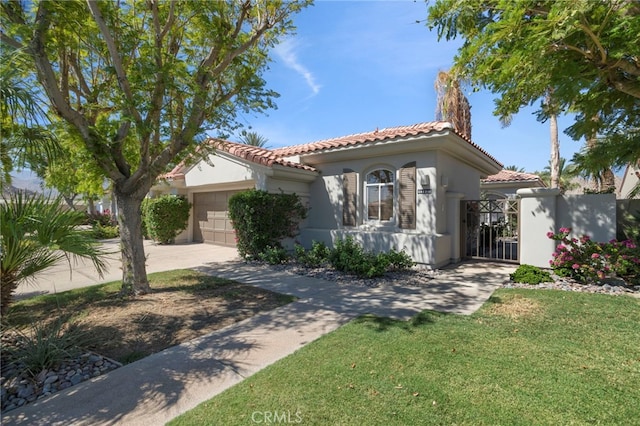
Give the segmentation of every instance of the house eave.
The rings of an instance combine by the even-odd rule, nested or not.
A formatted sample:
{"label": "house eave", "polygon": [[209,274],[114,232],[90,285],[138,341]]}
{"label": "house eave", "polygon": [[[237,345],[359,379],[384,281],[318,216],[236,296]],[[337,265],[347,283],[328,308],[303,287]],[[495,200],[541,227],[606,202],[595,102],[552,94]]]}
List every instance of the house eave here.
{"label": "house eave", "polygon": [[400,154],[425,152],[439,150],[447,152],[479,170],[484,177],[497,173],[502,167],[502,165],[449,130],[445,130],[416,136],[403,137],[391,140],[374,141],[361,144],[331,148],[320,151],[316,151],[299,155],[300,162],[314,167],[319,164],[337,161],[346,161],[367,158],[381,157]]}

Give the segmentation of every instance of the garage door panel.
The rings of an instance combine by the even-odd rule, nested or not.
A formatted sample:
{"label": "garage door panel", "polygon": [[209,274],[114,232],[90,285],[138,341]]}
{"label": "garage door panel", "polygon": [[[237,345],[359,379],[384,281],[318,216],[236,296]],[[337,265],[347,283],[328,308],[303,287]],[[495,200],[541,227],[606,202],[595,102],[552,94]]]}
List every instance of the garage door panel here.
{"label": "garage door panel", "polygon": [[196,193],[193,197],[194,220],[193,241],[213,243],[232,246],[236,245],[235,233],[228,214],[228,201],[230,197],[238,191],[221,191],[217,192]]}

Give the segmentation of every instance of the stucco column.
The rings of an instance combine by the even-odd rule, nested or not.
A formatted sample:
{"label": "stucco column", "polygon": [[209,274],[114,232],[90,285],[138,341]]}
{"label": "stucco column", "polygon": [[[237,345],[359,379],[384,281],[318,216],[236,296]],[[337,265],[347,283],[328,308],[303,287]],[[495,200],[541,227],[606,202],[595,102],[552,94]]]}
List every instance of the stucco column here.
{"label": "stucco column", "polygon": [[561,193],[560,189],[536,188],[517,189],[517,195],[520,199],[520,231],[519,235],[520,255],[520,264],[527,264],[548,269],[551,258],[556,246],[556,241],[547,237],[548,232],[557,232],[556,226],[557,216],[557,197]]}
{"label": "stucco column", "polygon": [[465,194],[457,192],[450,192],[446,192],[448,216],[447,221],[447,231],[451,237],[451,244],[450,259],[451,263],[458,263],[461,259],[461,251],[460,247],[461,243],[461,223],[460,210],[461,200],[464,198]]}

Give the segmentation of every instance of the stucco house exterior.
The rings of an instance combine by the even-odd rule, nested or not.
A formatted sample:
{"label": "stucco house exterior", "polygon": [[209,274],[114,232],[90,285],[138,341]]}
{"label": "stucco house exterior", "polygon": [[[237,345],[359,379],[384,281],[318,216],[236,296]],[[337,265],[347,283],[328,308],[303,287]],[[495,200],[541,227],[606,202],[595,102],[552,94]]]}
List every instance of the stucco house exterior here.
{"label": "stucco house exterior", "polygon": [[154,186],[150,194],[172,193],[186,196],[193,205],[189,228],[176,241],[235,245],[235,236],[227,212],[228,197],[239,191],[252,188],[274,192],[296,193],[309,205],[309,214],[295,240],[308,248],[314,239],[331,245],[335,240],[350,235],[370,250],[404,249],[416,262],[438,267],[461,260],[461,200],[480,199],[480,180],[499,172],[503,165],[479,146],[458,133],[449,122],[427,122],[413,125],[382,129],[305,144],[273,149],[267,149],[214,139],[207,141],[216,148],[215,153],[191,166],[179,165]]}

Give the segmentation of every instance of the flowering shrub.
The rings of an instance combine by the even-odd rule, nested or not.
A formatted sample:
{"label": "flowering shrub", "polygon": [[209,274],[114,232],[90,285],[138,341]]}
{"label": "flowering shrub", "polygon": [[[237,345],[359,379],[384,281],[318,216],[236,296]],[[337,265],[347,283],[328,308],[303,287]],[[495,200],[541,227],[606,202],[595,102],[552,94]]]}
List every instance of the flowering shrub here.
{"label": "flowering shrub", "polygon": [[546,237],[561,242],[557,246],[550,264],[556,274],[563,276],[569,276],[581,282],[597,282],[607,277],[616,276],[628,282],[635,282],[640,280],[640,249],[630,240],[621,241],[613,240],[606,243],[598,243],[591,240],[589,236],[585,235],[579,238],[569,238],[571,228],[560,228],[558,233],[548,232]]}

